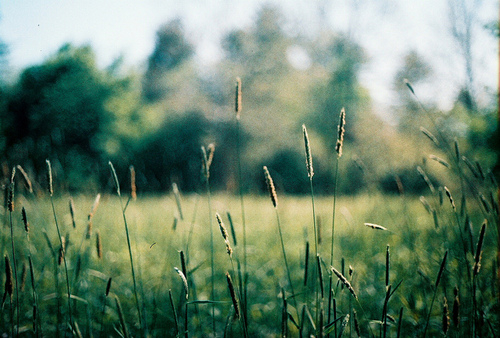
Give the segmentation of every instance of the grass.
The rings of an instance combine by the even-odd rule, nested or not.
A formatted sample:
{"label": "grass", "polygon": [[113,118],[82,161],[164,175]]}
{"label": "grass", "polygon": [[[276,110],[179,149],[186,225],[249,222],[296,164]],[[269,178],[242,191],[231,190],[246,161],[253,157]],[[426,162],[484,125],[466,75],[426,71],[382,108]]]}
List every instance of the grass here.
{"label": "grass", "polygon": [[[387,336],[394,336],[399,327],[388,318],[398,319],[400,310],[404,308],[405,315],[401,324],[401,336],[412,336],[423,333],[428,315],[428,335],[439,333],[442,313],[430,304],[433,297],[438,301],[444,296],[454,300],[453,289],[456,285],[459,290],[462,324],[458,329],[451,324],[450,332],[464,332],[471,312],[466,282],[462,277],[460,262],[463,256],[461,240],[453,229],[453,214],[442,212],[442,226],[436,230],[432,215],[428,214],[418,198],[407,198],[407,215],[402,215],[401,197],[388,195],[382,200],[366,196],[339,197],[334,266],[339,268],[342,258],[354,271],[351,282],[360,302],[351,304],[357,311],[361,334],[367,335],[378,331],[377,322],[383,310],[386,296],[386,250],[390,246],[390,279],[394,286],[401,281],[401,285],[393,295],[387,309]],[[180,221],[174,231],[172,226],[176,201],[170,197],[141,197],[127,206],[130,237],[137,268],[142,271],[141,281],[144,292],[145,318],[151,335],[177,335],[169,292],[171,290],[176,305],[184,294],[183,286],[173,268],[179,264],[177,251],[182,250],[191,223]],[[85,298],[92,310],[89,329],[95,334],[101,330],[101,320],[104,332],[114,332],[121,319],[114,301],[105,303],[104,294],[109,277],[113,279],[112,293],[120,299],[123,317],[131,335],[142,335],[135,310],[134,289],[130,274],[129,254],[123,229],[121,210],[116,208],[117,198],[110,193],[102,196],[100,206],[93,218],[94,226],[99,227],[103,245],[103,260],[98,260],[96,252],[90,252],[90,258],[81,268],[87,271],[90,287]],[[248,311],[249,335],[280,335],[282,319],[282,302],[277,297],[288,283],[276,229],[275,211],[267,196],[247,196],[246,201],[248,222],[252,228],[247,233],[249,263],[248,294],[253,301]],[[205,208],[193,209],[197,196],[183,196],[185,219],[190,219],[197,212],[191,243],[188,272],[196,288],[197,299],[189,299],[189,334],[193,336],[211,333],[211,306],[215,306],[215,316],[220,336],[231,310],[232,303],[227,287],[226,274],[228,263],[224,240],[214,241],[214,300],[211,296],[210,238],[206,234],[210,216]],[[47,200],[29,195],[18,199],[30,215],[30,237],[34,248],[33,259],[40,312],[45,320],[41,324],[44,334],[54,334],[57,311],[65,312],[67,308],[58,309],[54,296],[54,274],[50,250],[41,233],[46,230],[52,242],[56,242],[57,234],[51,221],[51,205]],[[280,215],[292,283],[297,286],[303,285],[304,237],[313,238],[310,215],[310,197],[280,196]],[[496,237],[485,236],[480,270],[476,279],[477,306],[483,319],[482,332],[490,332],[485,326],[499,327],[494,314],[497,291],[494,287]],[[70,233],[66,253],[69,274],[73,275],[77,267],[77,240],[86,236],[86,211],[91,209],[93,198],[74,195],[76,229],[72,228],[66,195],[55,197],[55,210],[62,220],[61,231]],[[349,312],[349,292],[334,283],[334,293],[337,305],[338,318],[342,321]],[[28,331],[32,304],[31,289],[20,294],[21,329]],[[211,196],[214,209],[231,211],[240,208],[238,197],[220,194]],[[315,197],[317,215],[326,221],[331,213],[331,198]],[[73,317],[80,327],[85,327],[87,313],[81,301],[73,301]],[[482,222],[481,211],[477,208],[470,216],[476,239]],[[445,250],[449,250],[448,261],[438,286],[434,284]],[[363,224],[367,221],[385,225],[387,231],[372,230]],[[10,329],[9,314],[4,312],[1,323],[5,333]],[[317,248],[327,258],[330,246],[325,243]],[[235,322],[230,331],[234,335],[241,333],[242,327]],[[20,263],[27,259],[24,249],[18,245]],[[297,335],[297,328],[289,321],[288,330],[291,335]],[[14,217],[14,226],[22,226],[21,217]],[[235,246],[234,256],[237,261],[242,250]],[[4,239],[2,250],[7,253],[10,248]],[[59,289],[65,286],[59,270]],[[411,227],[406,227],[403,218],[411,220]],[[15,243],[24,243],[19,233]],[[291,309],[291,298],[288,302],[288,312],[295,313]],[[7,228],[3,228],[3,236],[8,236]],[[236,229],[236,236],[241,236],[241,229]],[[347,322],[344,333],[350,330]],[[178,314],[184,313],[183,309],[177,309]],[[397,215],[393,220],[387,215]]]}
{"label": "grass", "polygon": [[[9,308],[0,315],[0,333],[31,336],[68,334],[89,337],[97,334],[131,336],[330,336],[422,337],[443,335],[456,336],[494,336],[500,333],[498,267],[497,257],[499,218],[496,182],[477,164],[473,164],[461,155],[456,142],[455,148],[442,146],[446,141],[440,132],[438,139],[427,129],[421,131],[444,156],[428,156],[448,172],[442,186],[434,186],[426,174],[428,164],[415,168],[429,188],[425,196],[409,196],[401,186],[399,195],[385,195],[373,190],[369,195],[347,196],[315,196],[310,143],[304,126],[303,132],[307,164],[304,172],[310,179],[311,196],[295,197],[277,193],[266,166],[261,179],[266,179],[270,196],[246,196],[243,208],[243,195],[211,193],[209,177],[214,147],[202,148],[204,194],[208,205],[201,203],[198,195],[182,195],[174,185],[171,196],[137,196],[134,182],[135,172],[131,167],[131,194],[120,191],[120,174],[109,163],[114,189],[99,192],[95,200],[87,196],[69,196],[63,191],[54,191],[49,161],[49,191],[34,194],[20,184],[17,192],[9,191],[3,213],[0,247],[6,258],[4,303],[9,300]],[[16,264],[13,278],[7,263],[9,255],[13,257],[13,263],[30,267],[31,288],[19,287]],[[343,178],[338,166],[342,143],[338,141],[335,165],[335,182]],[[215,217],[224,238],[214,240],[213,228]],[[30,218],[29,237],[14,229],[26,228],[26,214]],[[231,239],[220,215],[227,215],[232,234]],[[230,214],[242,214],[242,223],[233,222]],[[320,230],[320,223],[332,224],[331,231]],[[313,240],[314,258],[308,251]],[[68,305],[63,307],[65,290]],[[339,128],[340,141],[344,132]]]}

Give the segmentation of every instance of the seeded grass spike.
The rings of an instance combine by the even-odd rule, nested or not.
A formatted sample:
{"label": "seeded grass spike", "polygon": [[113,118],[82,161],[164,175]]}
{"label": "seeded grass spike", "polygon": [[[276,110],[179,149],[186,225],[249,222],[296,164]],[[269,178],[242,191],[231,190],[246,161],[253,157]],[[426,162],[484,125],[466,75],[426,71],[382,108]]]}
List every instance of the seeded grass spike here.
{"label": "seeded grass spike", "polygon": [[341,110],[338,128],[338,134],[336,146],[335,151],[337,152],[339,159],[342,155],[342,148],[344,139],[345,127],[345,110],[343,107]]}
{"label": "seeded grass spike", "polygon": [[240,113],[242,109],[242,97],[241,80],[238,76],[236,79],[235,106],[236,117],[239,121],[240,117]]}
{"label": "seeded grass spike", "polygon": [[456,205],[454,201],[453,197],[450,190],[445,186],[444,185],[444,189],[447,196],[454,211],[456,211]]}
{"label": "seeded grass spike", "polygon": [[309,139],[306,127],[305,125],[302,125],[303,135],[305,147],[306,159],[306,163],[308,175],[309,178],[312,178],[314,174],[312,159],[312,155],[311,152]]}
{"label": "seeded grass spike", "polygon": [[95,198],[93,204],[89,213],[88,217],[89,221],[94,215],[98,207],[100,202],[101,195],[102,194],[98,193]]}
{"label": "seeded grass spike", "polygon": [[235,314],[236,318],[240,318],[240,311],[239,304],[236,292],[230,275],[229,272],[226,272],[226,277],[230,294],[234,309],[235,309]]}
{"label": "seeded grass spike", "polygon": [[435,155],[429,155],[429,158],[439,163],[447,168],[449,168],[451,167],[449,163],[445,160]]}
{"label": "seeded grass spike", "polygon": [[476,249],[476,252],[474,258],[474,266],[473,271],[474,275],[478,274],[480,269],[481,263],[480,264],[482,253],[482,249],[484,240],[487,221],[485,220],[482,225]]}
{"label": "seeded grass spike", "polygon": [[176,267],[174,267],[174,268],[180,277],[183,283],[184,286],[186,301],[188,298],[189,291],[188,284],[186,277],[182,271]]}
{"label": "seeded grass spike", "polygon": [[53,215],[60,244],[59,259],[64,262],[64,269],[65,273],[67,290],[68,304],[69,326],[73,328],[73,322],[71,302],[71,288],[70,286],[68,270],[66,258],[64,254],[65,246],[65,239],[61,234],[56,214],[53,195],[53,183],[51,163],[47,158],[46,162],[47,166],[48,193],[49,192]]}
{"label": "seeded grass spike", "polygon": [[268,170],[267,166],[264,166],[263,168],[266,181],[271,200],[274,207],[275,208],[277,208],[278,203],[277,196],[273,180]]}
{"label": "seeded grass spike", "polygon": [[233,252],[232,248],[231,248],[229,240],[229,236],[226,228],[225,227],[220,215],[218,214],[220,213],[216,213],[216,217],[221,233],[226,245],[226,250],[229,256],[231,257]]}
{"label": "seeded grass spike", "polygon": [[364,223],[364,225],[369,227],[373,229],[387,231],[388,229],[380,225],[372,223]]}
{"label": "seeded grass spike", "polygon": [[27,232],[28,234],[29,230],[29,224],[26,211],[23,205],[22,210],[22,219],[26,233]]}
{"label": "seeded grass spike", "polygon": [[420,129],[421,132],[428,138],[438,147],[440,146],[439,142],[435,136],[428,130],[425,127],[421,126]]}
{"label": "seeded grass spike", "polygon": [[137,284],[133,259],[133,255],[132,253],[130,237],[127,220],[125,212],[125,208],[121,197],[120,186],[116,172],[114,167],[111,161],[109,161],[110,170],[114,181],[117,194],[119,198],[125,230],[129,254],[129,258],[131,267],[131,271],[133,283],[134,293],[135,300],[138,313],[140,327],[143,329],[142,317],[137,288]]}
{"label": "seeded grass spike", "polygon": [[444,335],[447,335],[448,330],[450,326],[450,321],[448,304],[445,296],[443,299],[443,306],[442,325],[442,331]]}
{"label": "seeded grass spike", "polygon": [[96,233],[96,249],[97,257],[100,259],[102,259],[102,252],[103,248],[101,240],[101,238],[99,230],[97,230]]}
{"label": "seeded grass spike", "polygon": [[357,301],[358,298],[357,295],[349,281],[347,280],[345,276],[344,276],[337,270],[333,267],[330,267],[331,270],[350,292],[354,297]]}
{"label": "seeded grass spike", "polygon": [[74,202],[72,198],[70,196],[69,203],[69,207],[71,219],[73,228],[76,228],[75,215],[75,211]]}
{"label": "seeded grass spike", "polygon": [[132,164],[129,168],[130,172],[131,193],[131,197],[134,201],[135,200],[137,199],[137,195],[136,178],[136,173],[135,169],[133,165]]}
{"label": "seeded grass spike", "polygon": [[23,166],[17,165],[16,167],[18,170],[22,175],[30,193],[33,193],[32,183],[28,176],[26,172],[22,167]]}

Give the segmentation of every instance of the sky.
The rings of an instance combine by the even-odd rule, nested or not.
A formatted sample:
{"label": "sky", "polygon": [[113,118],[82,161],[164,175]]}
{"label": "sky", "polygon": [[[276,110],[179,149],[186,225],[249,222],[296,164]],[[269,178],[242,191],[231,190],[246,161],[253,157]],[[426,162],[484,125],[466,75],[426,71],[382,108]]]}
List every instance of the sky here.
{"label": "sky", "polygon": [[[417,50],[434,68],[434,80],[421,88],[421,96],[437,103],[443,109],[449,108],[459,85],[463,82],[462,65],[456,46],[451,39],[447,0],[238,0],[75,0],[0,0],[0,38],[8,45],[9,51],[8,63],[12,69],[19,70],[30,65],[40,63],[52,55],[67,41],[77,45],[89,43],[95,50],[100,66],[104,67],[123,55],[126,64],[142,68],[154,48],[155,34],[159,27],[173,18],[180,17],[185,27],[188,37],[197,47],[196,59],[201,67],[214,65],[221,56],[219,44],[222,36],[232,29],[249,27],[255,18],[257,9],[266,4],[275,4],[281,8],[287,20],[285,28],[289,34],[313,34],[324,26],[351,34],[365,49],[369,60],[362,70],[360,78],[363,85],[368,88],[376,106],[380,109],[390,106],[394,98],[391,82],[394,75],[401,65],[403,56],[411,49]],[[474,40],[475,72],[478,88],[496,92],[498,87],[498,41],[481,29]],[[498,20],[499,9],[497,0],[464,0],[475,4],[480,21],[487,22]]]}

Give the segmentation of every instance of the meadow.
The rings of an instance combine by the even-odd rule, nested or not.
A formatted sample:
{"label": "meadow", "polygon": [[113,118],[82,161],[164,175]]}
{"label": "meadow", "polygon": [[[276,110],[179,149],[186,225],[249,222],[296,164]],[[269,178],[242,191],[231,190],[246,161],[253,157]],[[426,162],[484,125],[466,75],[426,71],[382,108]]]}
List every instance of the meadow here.
{"label": "meadow", "polygon": [[[210,193],[210,180],[206,180],[207,192],[183,195],[175,185],[167,195],[135,196],[128,173],[116,173],[110,163],[110,184],[97,196],[71,195],[54,187],[49,161],[47,181],[38,183],[39,189],[32,193],[20,167],[6,190],[1,245],[5,258],[3,279],[5,288],[0,326],[4,335],[41,336],[245,336],[256,337],[279,336],[349,336],[353,337],[494,336],[499,332],[497,244],[498,214],[497,186],[493,176],[461,156],[457,147],[454,159],[431,158],[453,174],[454,182],[438,187],[428,180],[428,192],[422,196],[406,195],[402,186],[398,195],[386,195],[374,189],[357,196],[289,196],[275,191],[271,172],[263,172],[262,180],[266,179],[271,196]],[[204,148],[205,178],[209,178],[210,156]],[[307,165],[313,187],[312,164],[309,157]],[[421,168],[422,181],[427,177]]]}

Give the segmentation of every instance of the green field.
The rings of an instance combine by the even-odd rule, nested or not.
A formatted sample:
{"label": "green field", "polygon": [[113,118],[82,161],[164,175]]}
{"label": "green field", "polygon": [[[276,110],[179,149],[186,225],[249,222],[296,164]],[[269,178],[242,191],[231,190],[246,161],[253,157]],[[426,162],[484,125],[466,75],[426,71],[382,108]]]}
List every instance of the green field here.
{"label": "green field", "polygon": [[[460,191],[451,191],[456,197],[457,211],[453,209],[447,195],[436,192],[425,197],[430,207],[429,212],[417,196],[371,194],[337,198],[333,266],[347,278],[357,296],[357,300],[330,270],[330,258],[333,197],[315,197],[318,233],[318,249],[324,293],[322,299],[314,251],[314,236],[311,198],[278,195],[278,212],[295,296],[288,281],[279,236],[275,210],[268,196],[245,196],[247,247],[247,281],[239,280],[244,272],[243,237],[240,200],[238,196],[223,194],[211,195],[209,208],[207,195],[180,195],[182,218],[174,194],[130,200],[125,211],[130,237],[142,320],[140,325],[135,298],[125,229],[119,198],[111,191],[104,193],[89,222],[94,196],[73,196],[75,225],[73,229],[67,194],[55,192],[55,210],[62,237],[66,239],[65,253],[72,299],[71,305],[72,319],[82,336],[124,336],[124,324],[129,335],[183,336],[186,329],[189,336],[224,335],[243,336],[243,319],[236,319],[225,275],[228,271],[238,291],[246,289],[246,298],[239,296],[241,310],[246,309],[248,336],[278,336],[284,332],[283,323],[291,336],[299,336],[299,325],[304,336],[330,331],[330,336],[357,336],[357,326],[361,336],[415,337],[443,335],[444,296],[447,300],[450,321],[448,332],[451,336],[491,336],[498,331],[498,298],[496,256],[497,231],[491,223],[486,226],[479,273],[472,272],[480,229],[484,219],[495,221],[497,210],[491,203],[488,210],[472,196],[467,195],[466,208],[462,207]],[[48,194],[31,195],[20,186],[15,196],[15,208],[12,214],[5,208],[2,230],[2,252],[13,260],[8,218],[12,216],[18,276],[20,333],[27,336],[42,334],[46,336],[63,335],[70,320],[64,264],[58,264],[60,244]],[[0,325],[7,336],[17,327],[15,280],[13,295],[6,293]],[[218,211],[229,233],[229,242],[234,251],[230,260],[215,217]],[[180,250],[185,254],[189,297],[186,304],[183,282],[174,267],[181,269]],[[333,312],[328,322],[328,292],[331,278],[337,321],[333,325]],[[213,230],[214,284],[214,299],[211,299],[211,225]],[[21,216],[21,207],[26,209],[30,228],[28,243]],[[306,241],[309,245],[307,285],[304,285]],[[28,259],[30,245],[32,254],[34,283],[30,279]],[[102,245],[102,258],[97,257],[97,232]],[[388,230],[372,229],[363,223],[372,223],[382,226]],[[288,316],[283,317],[283,289],[285,294]],[[34,296],[38,302],[37,319],[33,319]],[[121,302],[123,325],[120,319],[116,298]],[[105,296],[108,279],[112,278],[110,293]],[[233,235],[227,213],[232,217],[235,239]],[[460,303],[459,313],[454,315],[456,304],[456,297]],[[448,256],[440,274],[440,268],[446,251]],[[386,268],[388,247],[390,267]],[[386,301],[387,282],[391,287]],[[129,196],[122,195],[124,205]],[[178,321],[175,325],[174,307]],[[470,228],[463,225],[470,220]],[[436,226],[432,209],[438,221]],[[169,297],[170,289],[174,306]]]}

